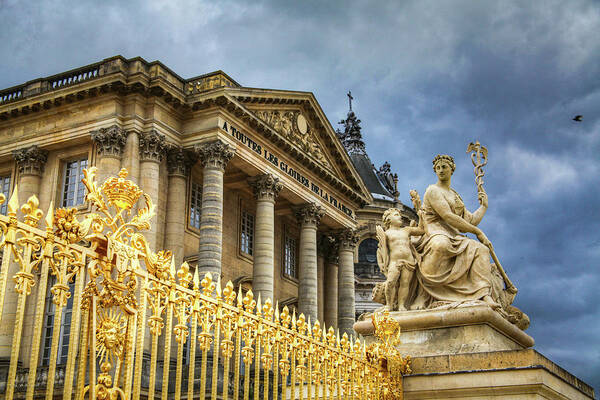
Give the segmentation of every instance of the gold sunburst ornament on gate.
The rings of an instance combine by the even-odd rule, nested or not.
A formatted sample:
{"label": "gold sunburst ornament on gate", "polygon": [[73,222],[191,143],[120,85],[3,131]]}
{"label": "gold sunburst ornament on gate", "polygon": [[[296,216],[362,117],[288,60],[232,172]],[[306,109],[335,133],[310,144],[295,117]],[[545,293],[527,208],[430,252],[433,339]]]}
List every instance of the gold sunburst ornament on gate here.
{"label": "gold sunburst ornament on gate", "polygon": [[126,327],[122,320],[122,316],[113,310],[101,312],[98,322],[98,325],[96,333],[96,339],[98,356],[102,363],[107,362],[113,362],[116,360],[121,358],[123,353],[123,345],[125,338],[125,333]]}
{"label": "gold sunburst ornament on gate", "polygon": [[[117,177],[109,177],[101,185],[96,182],[96,167],[84,171],[83,183],[88,190],[86,199],[92,210],[85,208],[82,220],[77,209],[47,209],[44,231],[37,226],[43,215],[34,195],[21,207],[22,217],[18,218],[19,203],[17,187],[7,206],[7,215],[0,214],[0,248],[2,255],[0,274],[0,321],[10,265],[15,262],[19,268],[14,277],[18,296],[6,393],[6,400],[13,400],[27,300],[35,287],[37,297],[30,365],[38,363],[46,306],[46,293],[51,290],[55,309],[46,398],[58,397],[54,387],[57,360],[64,348],[59,342],[63,312],[70,297],[74,304],[70,331],[78,340],[70,340],[64,376],[63,396],[94,400],[142,399],[142,378],[147,360],[143,355],[150,338],[149,379],[146,396],[153,399],[161,373],[163,389],[175,380],[174,399],[182,399],[184,376],[184,349],[189,340],[189,360],[200,360],[199,371],[195,371],[196,362],[190,362],[187,376],[190,383],[199,375],[201,395],[216,400],[221,389],[213,377],[219,376],[219,365],[223,365],[222,399],[229,399],[229,368],[233,369],[233,390],[240,399],[287,398],[290,393],[300,394],[300,398],[365,398],[383,400],[402,400],[402,374],[407,372],[409,357],[402,358],[397,350],[398,324],[386,314],[376,315],[378,343],[367,346],[359,340],[305,317],[273,304],[270,299],[255,298],[251,290],[243,294],[241,286],[236,292],[231,281],[222,289],[220,277],[215,282],[209,272],[202,279],[184,262],[177,271],[171,251],[152,249],[141,231],[148,230],[156,209],[149,196],[128,178],[124,168]],[[28,371],[26,399],[32,399],[39,388],[37,370]],[[177,339],[177,361],[175,371],[168,367],[158,372],[158,364],[170,365],[172,334]],[[188,384],[187,399],[193,399],[196,384]],[[210,351],[215,358],[209,371],[207,358]],[[159,339],[162,335],[165,349],[159,355]],[[173,392],[165,390],[160,394],[164,400]],[[253,374],[255,382],[252,395],[249,386]],[[47,280],[54,275],[54,284]]]}

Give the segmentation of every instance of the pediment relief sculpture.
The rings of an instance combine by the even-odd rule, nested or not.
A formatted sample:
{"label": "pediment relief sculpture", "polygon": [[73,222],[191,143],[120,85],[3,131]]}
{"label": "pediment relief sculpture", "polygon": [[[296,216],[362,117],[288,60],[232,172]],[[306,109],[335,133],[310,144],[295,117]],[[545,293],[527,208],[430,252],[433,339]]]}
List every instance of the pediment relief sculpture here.
{"label": "pediment relief sculpture", "polygon": [[320,145],[315,136],[315,134],[304,115],[299,111],[288,110],[290,111],[268,110],[270,111],[256,111],[256,115],[280,134],[293,143],[299,146],[303,151],[307,153],[328,168],[330,164],[324,155]]}

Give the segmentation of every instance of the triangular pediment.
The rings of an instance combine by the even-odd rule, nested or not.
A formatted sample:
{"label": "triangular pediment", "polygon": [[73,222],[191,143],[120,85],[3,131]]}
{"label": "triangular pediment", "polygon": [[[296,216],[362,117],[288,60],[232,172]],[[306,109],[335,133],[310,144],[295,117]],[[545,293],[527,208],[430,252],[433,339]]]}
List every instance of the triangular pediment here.
{"label": "triangular pediment", "polygon": [[332,168],[335,164],[325,149],[324,145],[320,140],[316,131],[311,124],[303,111],[299,109],[260,109],[253,110],[256,116],[288,140],[295,144],[304,152],[315,159],[326,168]]}
{"label": "triangular pediment", "polygon": [[255,117],[276,132],[286,142],[292,147],[297,149],[321,167],[328,171],[367,201],[372,199],[369,192],[330,123],[312,93],[242,88],[227,88],[226,90],[231,97]]}

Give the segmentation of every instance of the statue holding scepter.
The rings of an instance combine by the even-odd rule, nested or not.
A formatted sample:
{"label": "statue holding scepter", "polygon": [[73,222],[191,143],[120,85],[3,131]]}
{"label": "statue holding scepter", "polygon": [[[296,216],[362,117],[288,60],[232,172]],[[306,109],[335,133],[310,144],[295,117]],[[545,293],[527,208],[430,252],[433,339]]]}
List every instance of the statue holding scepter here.
{"label": "statue holding scepter", "polygon": [[[485,173],[483,170],[483,166],[487,165],[487,148],[483,146],[477,141],[474,143],[470,143],[467,149],[467,153],[471,153],[471,159],[474,166],[475,181],[478,189],[478,199],[481,205],[484,197],[487,205],[487,196],[483,187],[483,177]],[[497,257],[491,243],[489,243],[488,247],[493,260],[506,285],[506,290],[512,294],[513,299],[517,292],[517,289],[508,277]]]}
{"label": "statue holding scepter", "polygon": [[[483,167],[487,162],[487,149],[478,143],[469,145],[469,151],[474,150],[472,157],[475,168],[479,208],[472,212],[467,209],[461,197],[451,186],[451,178],[456,167],[453,158],[448,155],[437,155],[433,161],[433,168],[438,178],[436,183],[428,187],[422,201],[415,190],[410,191],[412,201],[419,218],[419,226],[403,227],[395,218],[398,210],[391,208],[383,216],[383,227],[377,226],[379,244],[377,253],[379,266],[387,279],[385,283],[378,283],[373,292],[373,300],[382,303],[391,311],[419,310],[443,307],[453,308],[463,304],[468,306],[478,303],[486,304],[516,326],[524,330],[529,326],[529,317],[512,305],[517,290],[504,271],[488,238],[478,226],[482,220],[488,208],[488,197],[483,187]],[[473,233],[477,240],[467,237],[464,233]]]}
{"label": "statue holding scepter", "polygon": [[[437,182],[427,188],[420,206],[419,214],[425,233],[416,247],[421,259],[416,274],[419,287],[419,293],[411,308],[434,308],[440,306],[481,301],[488,305],[520,328],[525,330],[529,323],[528,317],[511,304],[517,291],[502,269],[494,254],[496,265],[492,264],[490,260],[494,247],[479,226],[488,208],[488,198],[482,186],[483,173],[477,171],[479,187],[478,194],[479,208],[472,213],[467,209],[461,197],[451,186],[451,178],[456,166],[452,157],[448,155],[437,155],[433,161],[433,168],[438,178]],[[486,153],[480,148],[477,164],[481,168],[485,163]],[[462,234],[467,232],[475,235],[478,240],[474,240]]]}

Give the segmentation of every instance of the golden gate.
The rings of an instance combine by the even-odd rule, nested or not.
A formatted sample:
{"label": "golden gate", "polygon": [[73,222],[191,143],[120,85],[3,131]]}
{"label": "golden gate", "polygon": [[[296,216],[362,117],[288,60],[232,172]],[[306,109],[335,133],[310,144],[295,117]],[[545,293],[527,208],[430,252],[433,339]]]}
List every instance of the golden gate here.
{"label": "golden gate", "polygon": [[[224,287],[209,274],[202,279],[184,263],[177,268],[169,251],[153,252],[142,233],[149,229],[155,206],[150,198],[128,179],[126,169],[98,186],[95,167],[84,171],[83,181],[88,191],[86,198],[96,212],[79,215],[75,209],[49,209],[44,216],[35,195],[20,207],[17,187],[7,204],[8,216],[0,215],[2,262],[0,272],[0,322],[6,293],[15,290],[17,297],[16,312],[5,398],[121,399],[313,399],[402,399],[402,374],[409,370],[409,357],[402,358],[395,348],[400,328],[384,314],[376,318],[376,330],[381,341],[367,346],[359,340],[320,325],[272,304],[271,300],[254,299],[252,292],[236,291],[230,281]],[[49,367],[45,371],[38,367],[48,288],[55,306]],[[71,295],[73,307],[66,364],[57,369],[62,314]],[[21,351],[26,303],[36,301],[31,340],[29,355]],[[39,372],[46,375],[46,385],[39,385]],[[144,203],[133,213],[139,200]],[[7,200],[0,193],[0,204]],[[170,365],[173,355],[177,364]],[[37,227],[42,219],[44,228]],[[184,359],[192,360],[184,366]]]}

